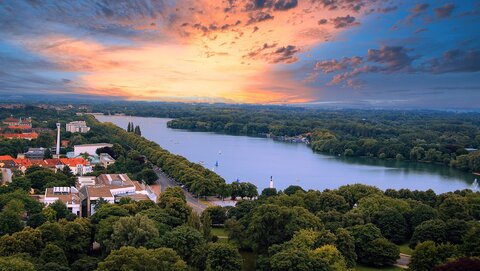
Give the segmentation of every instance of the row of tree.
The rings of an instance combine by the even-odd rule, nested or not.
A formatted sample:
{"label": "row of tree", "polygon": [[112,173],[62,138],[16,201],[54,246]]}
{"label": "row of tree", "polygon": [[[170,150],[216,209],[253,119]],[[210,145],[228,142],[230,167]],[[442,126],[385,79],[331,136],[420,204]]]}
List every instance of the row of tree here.
{"label": "row of tree", "polygon": [[141,133],[140,126],[135,126],[133,122],[129,122],[127,126],[127,132],[133,133],[137,135],[141,136]]}
{"label": "row of tree", "polygon": [[170,177],[186,186],[194,195],[203,196],[218,195],[222,197],[245,197],[252,198],[258,195],[257,189],[253,184],[245,183],[240,183],[226,184],[224,179],[214,172],[198,164],[193,163],[181,156],[173,154],[162,148],[156,143],[148,140],[134,133],[130,133],[110,123],[100,123],[95,120],[90,118],[90,124],[93,133],[100,134],[110,134],[108,142],[120,144],[128,152],[134,151],[134,153],[142,154],[149,162],[159,168]]}

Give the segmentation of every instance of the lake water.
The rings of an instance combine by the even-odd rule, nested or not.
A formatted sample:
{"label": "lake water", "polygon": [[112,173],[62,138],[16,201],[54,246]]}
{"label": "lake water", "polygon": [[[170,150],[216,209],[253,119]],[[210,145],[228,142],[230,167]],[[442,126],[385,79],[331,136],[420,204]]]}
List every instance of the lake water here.
{"label": "lake water", "polygon": [[[277,189],[283,189],[291,185],[299,185],[306,189],[317,189],[336,188],[344,184],[362,183],[376,186],[382,189],[392,188],[396,189],[405,188],[423,190],[432,189],[438,193],[461,189],[470,188],[476,176],[447,167],[435,165],[362,158],[348,158],[331,156],[315,153],[305,144],[280,142],[271,139],[228,135],[205,132],[192,132],[167,128],[166,124],[170,119],[121,116],[102,116],[96,115],[97,119],[103,122],[111,122],[123,128],[127,127],[129,121],[141,127],[142,135],[148,139],[156,142],[162,147],[173,153],[181,155],[193,162],[202,163],[206,167],[213,170],[223,177],[229,183],[236,180],[253,182],[261,190],[269,185],[270,176],[273,176],[274,184]],[[214,166],[218,160],[218,167]]]}

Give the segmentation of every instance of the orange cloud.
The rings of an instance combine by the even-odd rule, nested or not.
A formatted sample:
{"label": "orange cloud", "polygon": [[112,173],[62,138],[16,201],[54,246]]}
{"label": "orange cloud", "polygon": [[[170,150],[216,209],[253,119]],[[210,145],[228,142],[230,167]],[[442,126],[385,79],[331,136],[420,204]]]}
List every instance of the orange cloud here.
{"label": "orange cloud", "polygon": [[[128,46],[111,45],[99,39],[87,38],[79,39],[53,33],[41,38],[37,38],[26,44],[29,49],[50,59],[66,71],[78,72],[78,78],[75,82],[74,91],[85,94],[116,96],[137,100],[201,100],[249,103],[283,103],[312,101],[316,96],[316,90],[308,87],[300,80],[296,80],[288,71],[288,65],[297,61],[300,53],[305,52],[342,31],[333,24],[318,24],[323,19],[349,15],[352,11],[338,9],[329,10],[311,1],[301,1],[297,7],[288,10],[256,9],[249,10],[244,4],[230,8],[227,12],[214,1],[201,0],[175,7],[171,7],[162,12],[166,15],[155,19],[137,19],[132,27],[140,31],[147,30],[152,36],[143,35],[131,39]],[[128,25],[131,21],[121,22]]]}

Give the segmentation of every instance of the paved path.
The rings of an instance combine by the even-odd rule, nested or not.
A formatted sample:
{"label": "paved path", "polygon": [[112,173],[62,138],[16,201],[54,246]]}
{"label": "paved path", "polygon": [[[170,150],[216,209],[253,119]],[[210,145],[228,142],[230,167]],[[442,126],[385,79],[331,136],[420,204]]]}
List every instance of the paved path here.
{"label": "paved path", "polygon": [[410,262],[411,258],[411,256],[406,254],[400,253],[400,259],[398,259],[395,265],[396,266],[404,269],[408,269],[408,266]]}
{"label": "paved path", "polygon": [[[163,192],[169,187],[173,187],[178,186],[181,184],[175,182],[175,181],[167,176],[159,167],[155,166],[153,166],[153,168],[156,173],[158,177],[157,183],[160,185],[161,192]],[[184,190],[184,193],[186,197],[187,203],[190,207],[191,206],[196,213],[201,214],[207,207],[206,205],[202,203],[190,193]]]}

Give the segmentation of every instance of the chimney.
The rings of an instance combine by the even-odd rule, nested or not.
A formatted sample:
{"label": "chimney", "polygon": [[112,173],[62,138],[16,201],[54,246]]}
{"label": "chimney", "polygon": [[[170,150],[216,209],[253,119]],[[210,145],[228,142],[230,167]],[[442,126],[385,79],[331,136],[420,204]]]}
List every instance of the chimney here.
{"label": "chimney", "polygon": [[60,156],[60,143],[61,145],[60,138],[60,129],[61,125],[60,123],[56,123],[57,129],[57,134],[56,155],[58,159]]}

